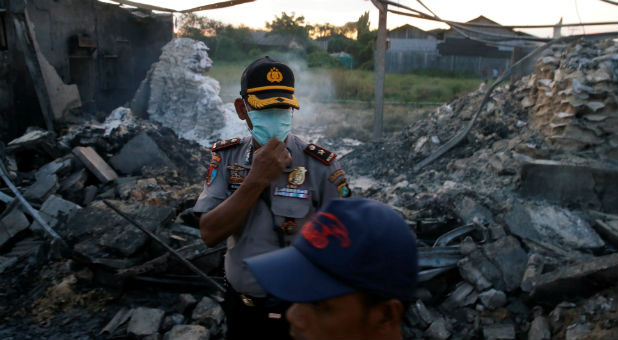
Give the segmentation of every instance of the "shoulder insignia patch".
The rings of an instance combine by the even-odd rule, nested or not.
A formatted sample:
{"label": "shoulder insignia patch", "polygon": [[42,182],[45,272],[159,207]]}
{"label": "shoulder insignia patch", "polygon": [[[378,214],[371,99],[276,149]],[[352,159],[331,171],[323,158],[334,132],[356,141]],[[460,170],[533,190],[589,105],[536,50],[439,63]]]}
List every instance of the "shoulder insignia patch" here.
{"label": "shoulder insignia patch", "polygon": [[317,159],[321,162],[326,165],[330,165],[332,161],[336,158],[336,154],[330,151],[315,144],[312,143],[307,145],[307,146],[304,150],[304,152]]}
{"label": "shoulder insignia patch", "polygon": [[231,138],[233,139],[229,139],[217,142],[212,145],[212,151],[217,151],[231,147],[240,144],[241,140],[240,138]]}

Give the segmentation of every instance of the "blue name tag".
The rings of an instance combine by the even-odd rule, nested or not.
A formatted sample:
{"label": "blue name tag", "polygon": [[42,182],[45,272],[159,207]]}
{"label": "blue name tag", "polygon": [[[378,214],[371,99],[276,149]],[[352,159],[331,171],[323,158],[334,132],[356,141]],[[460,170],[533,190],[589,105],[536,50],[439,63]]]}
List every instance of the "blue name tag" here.
{"label": "blue name tag", "polygon": [[308,198],[309,190],[305,189],[290,188],[282,187],[275,187],[274,196],[292,197],[305,199]]}

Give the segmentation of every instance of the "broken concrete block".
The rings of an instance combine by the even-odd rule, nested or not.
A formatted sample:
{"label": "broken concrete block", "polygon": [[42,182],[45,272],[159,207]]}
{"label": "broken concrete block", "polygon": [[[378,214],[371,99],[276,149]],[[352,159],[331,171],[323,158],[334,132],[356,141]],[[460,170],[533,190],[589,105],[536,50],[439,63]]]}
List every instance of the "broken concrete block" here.
{"label": "broken concrete block", "polygon": [[119,177],[115,180],[116,188],[116,192],[121,199],[126,199],[129,197],[130,193],[135,187],[137,183],[137,177]]}
{"label": "broken concrete block", "polygon": [[106,334],[110,334],[114,332],[118,327],[128,321],[134,311],[134,309],[123,308],[121,308],[99,333],[99,335]]}
{"label": "broken concrete block", "polygon": [[605,221],[601,218],[595,219],[595,222],[593,226],[597,232],[609,242],[614,245],[618,245],[618,215],[616,217]]}
{"label": "broken concrete block", "polygon": [[438,318],[433,322],[425,332],[430,339],[438,339],[443,340],[447,339],[451,336],[451,332],[447,328],[446,321],[442,318]]}
{"label": "broken concrete block", "polygon": [[493,285],[485,277],[478,268],[475,267],[471,260],[467,256],[458,262],[458,266],[460,274],[464,280],[474,285],[478,291],[482,291],[488,289]]}
{"label": "broken concrete block", "polygon": [[[506,291],[511,291],[520,287],[528,258],[527,253],[522,249],[518,240],[512,236],[508,236],[483,246],[483,250],[487,258],[492,260],[501,272],[503,281],[505,285]],[[497,288],[500,286],[494,284]]]}
{"label": "broken concrete block", "polygon": [[472,198],[467,196],[463,196],[455,202],[455,211],[459,217],[463,220],[465,224],[475,223],[483,226],[487,225],[493,221],[493,214],[488,209],[478,202]]}
{"label": "broken concrete block", "polygon": [[173,340],[177,339],[190,340],[210,340],[210,333],[208,329],[203,326],[199,325],[176,325],[168,332],[164,334],[163,340]]}
{"label": "broken concrete block", "polygon": [[8,242],[21,232],[26,229],[27,229],[30,223],[26,217],[23,212],[15,207],[13,207],[10,212],[3,217],[0,221],[0,249]]}
{"label": "broken concrete block", "polygon": [[605,243],[588,223],[580,217],[568,210],[556,206],[544,205],[539,205],[529,202],[525,205],[516,202],[512,206],[511,210],[505,215],[505,221],[511,233],[524,239],[528,239],[539,242],[552,244],[563,247],[567,249],[597,249],[603,247]]}
{"label": "broken concrete block", "polygon": [[88,185],[84,190],[84,198],[82,204],[83,206],[87,206],[93,201],[96,196],[98,189],[97,187],[93,185]]}
{"label": "broken concrete block", "polygon": [[593,327],[590,323],[578,323],[574,324],[568,325],[565,335],[565,340],[574,340],[587,339],[592,331]]}
{"label": "broken concrete block", "polygon": [[570,205],[574,205],[584,208],[590,208],[612,213],[618,213],[618,171],[613,169],[604,169],[585,166],[579,166],[550,161],[536,161],[522,164],[520,194],[525,197],[538,197]]}
{"label": "broken concrete block", "polygon": [[[39,211],[42,218],[52,229],[62,220],[70,218],[73,214],[81,208],[80,206],[72,202],[65,200],[60,197],[55,195],[50,195],[42,205]],[[34,221],[31,226],[32,231],[42,231],[42,226],[36,221]]]}
{"label": "broken concrete block", "polygon": [[66,193],[73,194],[82,191],[85,185],[88,176],[85,169],[80,169],[82,170],[77,171],[61,182],[59,192],[62,193]]}
{"label": "broken concrete block", "polygon": [[[500,290],[506,290],[506,287],[501,270],[494,263],[493,259],[491,260],[487,257],[481,249],[478,249],[467,255],[471,265],[465,267],[468,272],[462,275],[465,279],[469,278],[473,278],[477,281],[468,281],[476,286],[478,291],[484,291],[490,287],[481,288],[479,285],[485,286],[481,278],[477,276],[472,268],[480,272],[482,277],[489,281],[490,285]],[[462,271],[462,267],[460,267],[460,274]]]}
{"label": "broken concrete block", "polygon": [[162,320],[165,313],[163,310],[154,308],[138,307],[133,311],[127,327],[127,333],[137,336],[144,336],[156,333],[158,330]]}
{"label": "broken concrete block", "polygon": [[[96,201],[89,206],[74,213],[66,223],[57,228],[57,232],[70,244],[74,244],[73,249],[86,256],[94,258],[124,258],[136,255],[146,244],[149,239],[147,235],[124,219],[101,201]],[[122,201],[109,201],[126,214],[139,221],[149,230],[153,232],[159,227],[172,220],[175,212],[174,208],[162,206],[152,206]]]}
{"label": "broken concrete block", "polygon": [[184,293],[179,295],[179,301],[177,305],[176,304],[176,309],[179,313],[183,313],[183,314],[188,310],[192,308],[197,304],[197,300],[195,298],[192,294]]}
{"label": "broken concrete block", "polygon": [[39,178],[41,176],[51,175],[53,174],[58,176],[62,176],[68,173],[72,166],[72,159],[69,155],[69,157],[65,157],[59,158],[51,162],[46,164],[37,170],[35,174],[35,178]]}
{"label": "broken concrete block", "polygon": [[97,179],[103,183],[106,183],[113,180],[118,177],[114,170],[100,157],[92,147],[75,147],[72,151],[75,156],[85,165],[87,169],[91,171],[97,178]]}
{"label": "broken concrete block", "polygon": [[10,257],[0,256],[0,274],[4,272],[7,269],[13,266],[18,260],[18,258],[12,257]]}
{"label": "broken concrete block", "polygon": [[540,315],[534,318],[530,325],[530,328],[528,332],[528,340],[547,340],[551,339],[551,332],[549,328],[549,324],[547,320],[544,316]]}
{"label": "broken concrete block", "polygon": [[11,141],[7,144],[7,151],[13,151],[20,150],[26,148],[36,149],[40,145],[45,144],[53,140],[53,135],[51,132],[38,129],[34,129],[15,139]]}
{"label": "broken concrete block", "polygon": [[47,245],[46,241],[42,240],[35,239],[31,237],[28,237],[16,243],[8,254],[5,255],[16,258],[22,260],[26,258],[33,263],[40,264],[47,260]]}
{"label": "broken concrete block", "polygon": [[24,191],[23,195],[25,199],[36,202],[42,202],[57,191],[59,187],[58,183],[58,179],[56,175],[52,174],[51,175],[47,175],[41,176],[30,186]]}
{"label": "broken concrete block", "polygon": [[196,322],[209,328],[213,334],[218,333],[212,330],[215,329],[222,323],[225,317],[224,311],[218,303],[212,299],[208,297],[203,297],[201,301],[197,304],[192,313],[192,319]]}
{"label": "broken concrete block", "polygon": [[485,339],[516,339],[515,327],[513,323],[508,321],[505,321],[500,323],[485,326],[483,329],[483,334]]}
{"label": "broken concrete block", "polygon": [[504,305],[507,301],[506,294],[503,292],[492,288],[487,291],[480,293],[478,296],[482,304],[486,307],[491,310],[498,308]]}
{"label": "broken concrete block", "polygon": [[169,315],[164,317],[161,327],[161,330],[165,332],[169,330],[173,327],[177,325],[179,325],[183,323],[185,319],[184,315],[180,313],[175,313],[171,315]]}
{"label": "broken concrete block", "polygon": [[149,136],[144,131],[132,139],[125,145],[117,155],[113,156],[110,160],[111,165],[121,173],[126,174],[132,174],[137,172],[144,166],[148,165],[174,167],[173,163]]}
{"label": "broken concrete block", "polygon": [[457,283],[455,290],[451,292],[445,301],[443,302],[442,307],[447,310],[457,307],[461,307],[470,305],[476,302],[478,295],[474,290],[474,286],[464,281]]}
{"label": "broken concrete block", "polygon": [[429,310],[426,306],[421,300],[417,300],[415,304],[415,307],[418,313],[418,315],[422,322],[423,322],[428,325],[434,322],[436,318],[436,317],[433,312]]}
{"label": "broken concrete block", "polygon": [[528,258],[528,262],[525,269],[520,288],[525,292],[530,292],[532,289],[532,283],[536,277],[542,273],[544,265],[544,259],[542,255],[534,253]]}
{"label": "broken concrete block", "polygon": [[143,337],[141,340],[161,340],[161,338],[162,338],[160,333],[157,332]]}
{"label": "broken concrete block", "polygon": [[535,298],[543,300],[547,299],[549,300],[560,299],[566,296],[577,296],[577,294],[588,290],[593,281],[615,283],[618,278],[618,253],[608,255],[595,257],[593,261],[585,260],[569,265],[564,265],[553,271],[541,275],[534,279],[532,283],[533,289],[531,293]]}

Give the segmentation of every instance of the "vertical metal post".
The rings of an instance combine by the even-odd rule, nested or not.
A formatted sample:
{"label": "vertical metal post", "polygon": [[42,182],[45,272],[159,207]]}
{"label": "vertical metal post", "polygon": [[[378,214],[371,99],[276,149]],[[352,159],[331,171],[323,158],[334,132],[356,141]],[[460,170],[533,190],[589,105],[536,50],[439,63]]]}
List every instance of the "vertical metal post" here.
{"label": "vertical metal post", "polygon": [[375,99],[375,107],[374,122],[373,139],[376,140],[382,139],[384,102],[384,90],[385,68],[386,37],[387,33],[386,27],[387,13],[387,4],[372,0],[374,4],[379,10],[379,23],[376,47],[376,53],[375,72],[376,76]]}

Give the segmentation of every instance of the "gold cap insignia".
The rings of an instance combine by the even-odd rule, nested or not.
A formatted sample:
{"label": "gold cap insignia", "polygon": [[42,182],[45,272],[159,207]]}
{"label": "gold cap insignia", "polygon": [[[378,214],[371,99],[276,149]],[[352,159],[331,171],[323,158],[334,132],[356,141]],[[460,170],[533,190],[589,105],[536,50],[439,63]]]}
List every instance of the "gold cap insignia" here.
{"label": "gold cap insignia", "polygon": [[281,72],[275,67],[272,67],[268,73],[267,76],[267,80],[272,83],[273,82],[280,82],[283,80],[283,76]]}

